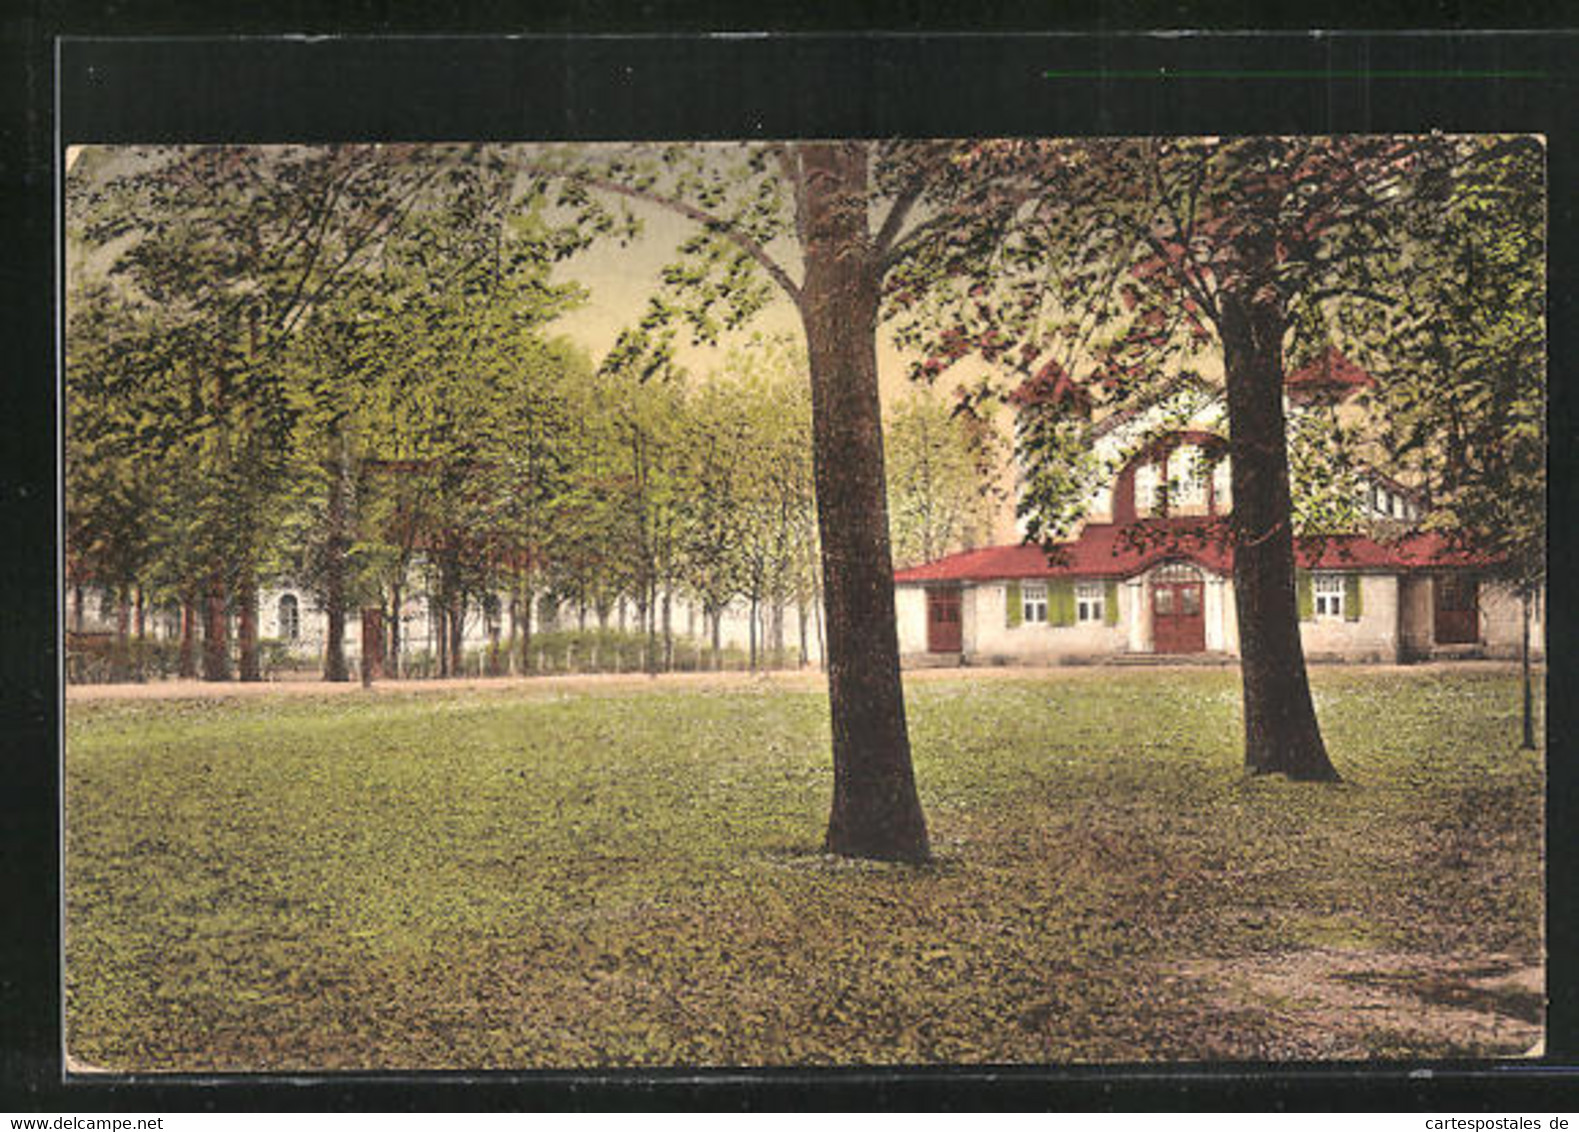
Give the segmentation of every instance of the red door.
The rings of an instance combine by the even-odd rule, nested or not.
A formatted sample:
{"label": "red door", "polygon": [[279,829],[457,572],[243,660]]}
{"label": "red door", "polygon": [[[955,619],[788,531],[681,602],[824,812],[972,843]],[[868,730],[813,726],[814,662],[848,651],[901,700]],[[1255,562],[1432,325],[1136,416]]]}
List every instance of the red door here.
{"label": "red door", "polygon": [[1473,644],[1479,641],[1478,607],[1478,587],[1475,577],[1459,574],[1438,575],[1434,580],[1434,639],[1437,644]]}
{"label": "red door", "polygon": [[1205,650],[1203,600],[1203,584],[1198,578],[1185,580],[1161,571],[1151,584],[1154,634],[1154,652],[1162,654],[1198,653]]}
{"label": "red door", "polygon": [[959,653],[962,649],[961,608],[961,593],[958,587],[934,588],[927,590],[927,651],[934,653]]}

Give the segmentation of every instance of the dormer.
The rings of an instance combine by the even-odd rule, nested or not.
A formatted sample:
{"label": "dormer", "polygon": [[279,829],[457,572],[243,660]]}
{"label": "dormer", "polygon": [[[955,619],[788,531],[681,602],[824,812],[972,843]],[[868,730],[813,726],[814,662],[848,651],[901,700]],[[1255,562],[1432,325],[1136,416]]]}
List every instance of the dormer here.
{"label": "dormer", "polygon": [[1127,523],[1139,519],[1169,517],[1200,517],[1226,515],[1231,510],[1231,490],[1226,440],[1214,433],[1197,430],[1172,432],[1151,442],[1128,461],[1118,475],[1112,489],[1112,522]]}

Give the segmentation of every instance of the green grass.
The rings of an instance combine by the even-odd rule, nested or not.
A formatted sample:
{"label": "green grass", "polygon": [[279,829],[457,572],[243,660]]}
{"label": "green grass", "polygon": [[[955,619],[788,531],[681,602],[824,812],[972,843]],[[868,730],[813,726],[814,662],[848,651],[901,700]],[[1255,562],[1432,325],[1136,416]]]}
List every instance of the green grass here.
{"label": "green grass", "polygon": [[[1216,670],[914,681],[907,696],[916,767],[938,860],[925,869],[840,861],[817,852],[831,792],[825,695],[791,683],[563,693],[532,684],[515,690],[69,705],[67,736],[67,1038],[72,1057],[89,1066],[125,1071],[1087,1061],[1331,1055],[1306,1004],[1234,998],[1200,967],[1310,951],[1536,963],[1541,955],[1541,756],[1516,750],[1518,685],[1505,671],[1314,672],[1323,729],[1345,784],[1313,787],[1241,774],[1237,673]],[[1387,1032],[1370,1047],[1397,1056],[1518,1051]],[[1496,995],[1451,992],[1433,967],[1420,975],[1419,1001],[1496,1002]]]}

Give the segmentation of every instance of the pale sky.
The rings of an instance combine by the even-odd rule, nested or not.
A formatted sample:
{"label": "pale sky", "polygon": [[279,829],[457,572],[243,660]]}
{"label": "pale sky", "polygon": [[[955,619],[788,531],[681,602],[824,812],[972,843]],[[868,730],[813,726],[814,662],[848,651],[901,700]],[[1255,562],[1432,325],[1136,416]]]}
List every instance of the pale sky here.
{"label": "pale sky", "polygon": [[[549,332],[566,334],[586,347],[596,365],[611,348],[623,328],[636,324],[646,311],[648,299],[659,290],[661,268],[672,260],[677,244],[695,231],[692,223],[657,206],[639,205],[633,208],[644,224],[642,239],[622,249],[615,240],[600,241],[588,250],[555,267],[557,279],[578,281],[590,291],[588,304],[554,322]],[[805,343],[799,316],[790,300],[775,288],[775,300],[738,333],[723,336],[719,347],[693,346],[683,327],[677,340],[678,363],[699,379],[721,366],[730,346],[744,344],[753,334],[786,335],[799,344]],[[907,377],[911,357],[897,351],[880,329],[878,340],[879,375],[885,404],[902,395],[912,386]],[[797,251],[780,240],[767,249],[797,282],[801,273]]]}

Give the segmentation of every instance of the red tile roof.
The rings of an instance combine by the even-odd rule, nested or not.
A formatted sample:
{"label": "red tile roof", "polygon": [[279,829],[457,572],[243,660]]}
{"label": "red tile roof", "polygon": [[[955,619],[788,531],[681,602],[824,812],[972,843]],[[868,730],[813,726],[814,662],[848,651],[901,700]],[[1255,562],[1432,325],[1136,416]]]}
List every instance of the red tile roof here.
{"label": "red tile roof", "polygon": [[[1075,541],[1058,544],[1052,557],[1037,545],[1005,545],[960,552],[932,562],[895,571],[895,583],[914,583],[1055,577],[1126,578],[1142,572],[1163,559],[1187,558],[1221,575],[1231,572],[1232,552],[1222,543],[1220,526],[1204,521],[1174,520],[1167,523],[1088,524]],[[1366,569],[1404,571],[1437,567],[1484,565],[1484,559],[1453,548],[1442,535],[1420,533],[1386,545],[1361,535],[1340,535],[1301,540],[1296,546],[1296,560],[1303,569]]]}
{"label": "red tile roof", "polygon": [[1311,390],[1327,387],[1344,390],[1353,390],[1374,385],[1374,379],[1364,370],[1348,359],[1336,349],[1329,347],[1309,363],[1287,375],[1285,384],[1292,390]]}

